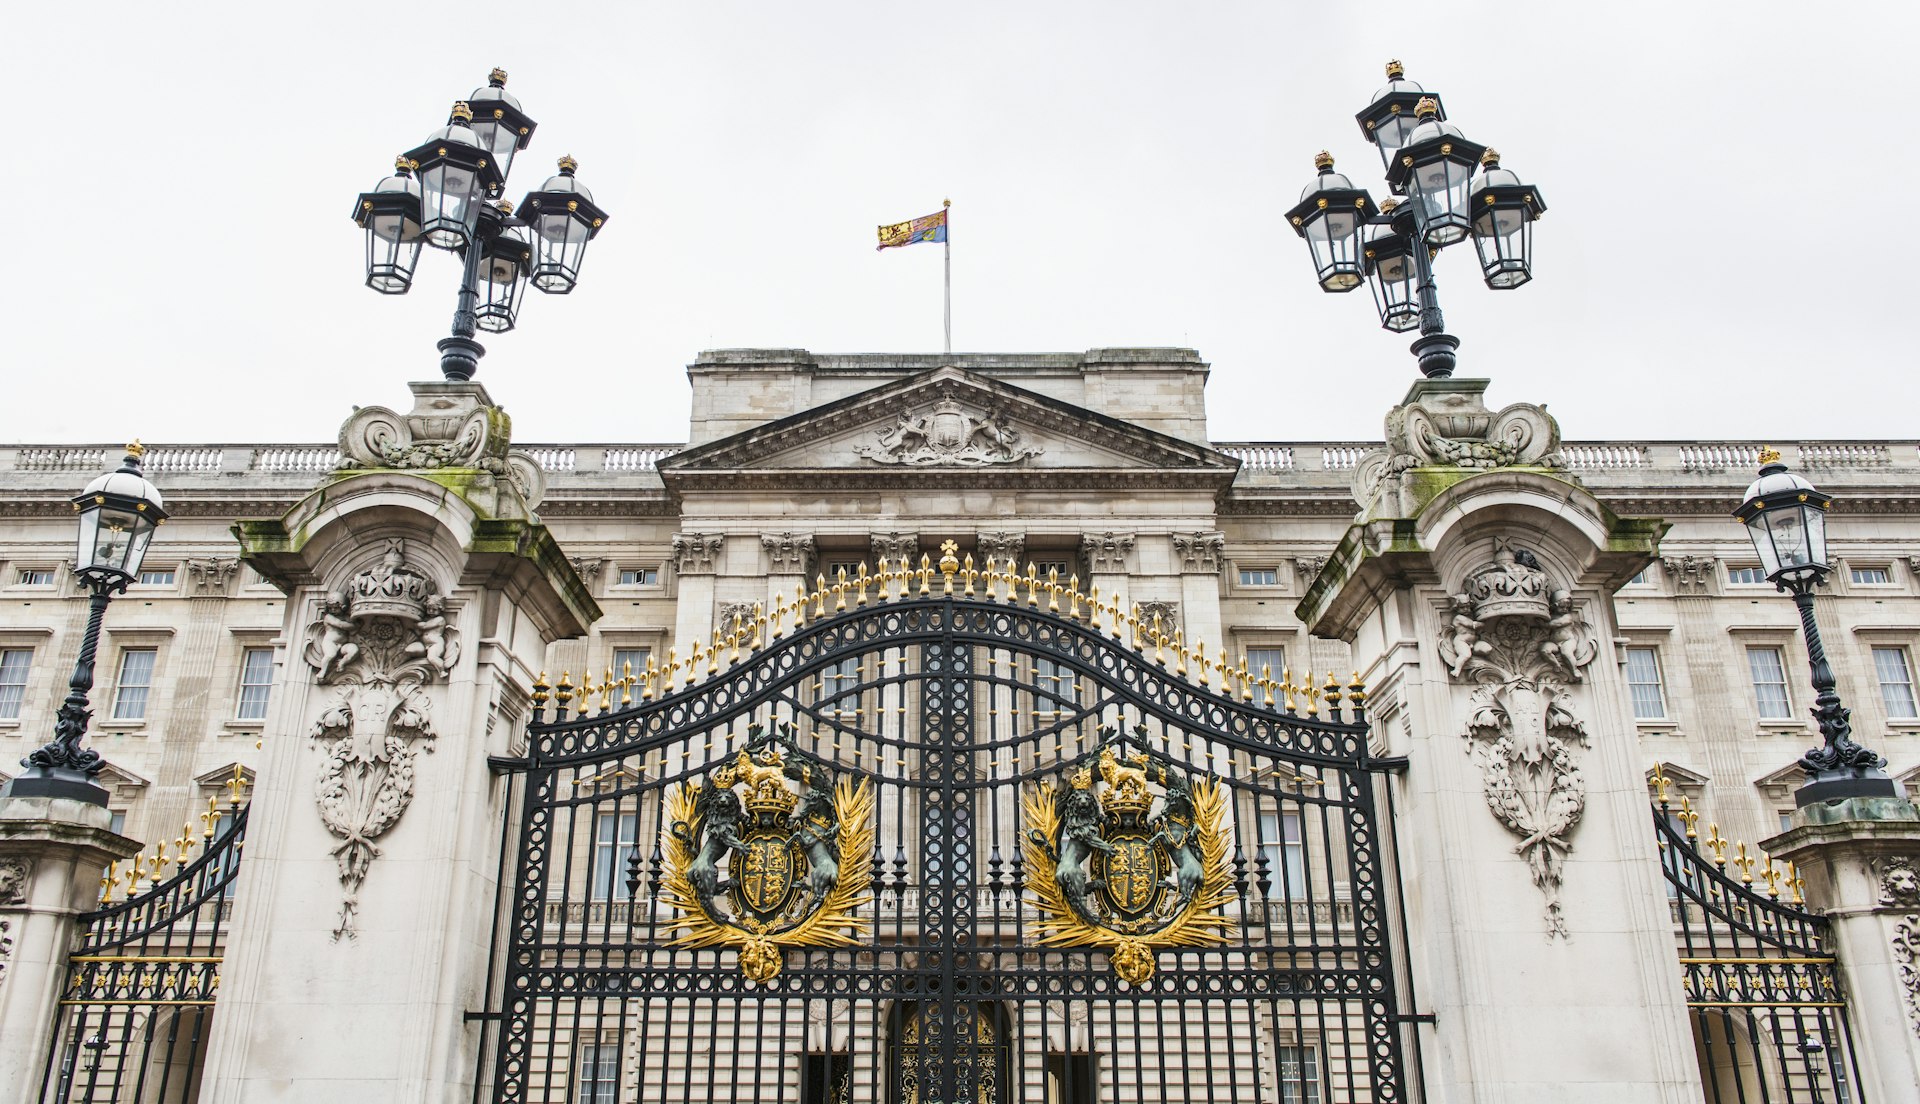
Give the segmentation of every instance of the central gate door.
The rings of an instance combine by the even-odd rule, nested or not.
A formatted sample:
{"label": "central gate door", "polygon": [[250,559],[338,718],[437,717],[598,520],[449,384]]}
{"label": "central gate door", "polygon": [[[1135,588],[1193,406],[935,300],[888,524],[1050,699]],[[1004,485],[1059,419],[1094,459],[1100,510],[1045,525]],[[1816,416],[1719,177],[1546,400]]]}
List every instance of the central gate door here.
{"label": "central gate door", "polygon": [[1413,1041],[1396,974],[1398,887],[1375,790],[1388,763],[1370,757],[1359,686],[1306,686],[1176,645],[1158,625],[1029,574],[961,569],[949,554],[944,568],[859,575],[739,625],[716,645],[595,687],[539,686],[511,827],[518,835],[506,876],[498,1005],[489,1020],[481,1097],[510,1102],[889,1102],[893,1104],[1079,1104],[1094,1101],[1403,1101],[1417,1097],[1403,1059]]}

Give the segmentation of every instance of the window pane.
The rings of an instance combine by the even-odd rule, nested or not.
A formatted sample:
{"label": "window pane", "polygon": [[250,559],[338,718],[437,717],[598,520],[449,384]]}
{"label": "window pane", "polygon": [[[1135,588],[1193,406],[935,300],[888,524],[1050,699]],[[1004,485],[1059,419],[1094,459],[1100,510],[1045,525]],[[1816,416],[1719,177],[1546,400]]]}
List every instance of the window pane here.
{"label": "window pane", "polygon": [[31,649],[7,649],[0,652],[0,719],[19,719],[24,700],[26,684],[33,654]]}
{"label": "window pane", "polygon": [[1887,716],[1891,718],[1911,719],[1918,716],[1910,669],[1905,650],[1897,647],[1875,647],[1872,651],[1876,671]]}
{"label": "window pane", "polygon": [[1890,569],[1883,567],[1850,567],[1850,579],[1855,584],[1882,585],[1892,583]]}
{"label": "window pane", "polygon": [[1286,671],[1285,651],[1284,647],[1257,647],[1248,649],[1246,654],[1249,673],[1255,678],[1268,677],[1278,682]]}
{"label": "window pane", "polygon": [[656,585],[658,581],[658,568],[653,568],[621,569],[619,581],[621,585]]}
{"label": "window pane", "polygon": [[637,813],[618,813],[604,812],[596,815],[591,887],[593,899],[603,901],[625,896],[626,863],[637,842]]}
{"label": "window pane", "polygon": [[859,682],[859,660],[850,658],[831,665],[821,675],[820,699],[824,702],[822,708],[831,716],[846,715],[843,719],[852,720],[859,707],[859,695],[855,688]]}
{"label": "window pane", "polygon": [[1278,584],[1277,569],[1273,568],[1241,568],[1240,573],[1240,583],[1244,586],[1274,586]]}
{"label": "window pane", "polygon": [[615,679],[624,679],[630,671],[635,678],[644,678],[648,658],[650,654],[650,648],[626,648],[615,650],[611,659]]}
{"label": "window pane", "polygon": [[1728,582],[1736,584],[1764,584],[1766,580],[1762,568],[1754,566],[1728,567]]}
{"label": "window pane", "polygon": [[45,569],[22,569],[19,574],[19,582],[24,585],[51,585],[54,581],[54,571]]}
{"label": "window pane", "polygon": [[577,1090],[575,1096],[576,1104],[614,1104],[618,1101],[619,1047],[615,1044],[582,1044],[577,1051]]}
{"label": "window pane", "polygon": [[143,570],[138,574],[138,584],[155,586],[170,585],[175,584],[175,572],[173,568]]}
{"label": "window pane", "polygon": [[1306,892],[1306,866],[1300,816],[1297,812],[1263,812],[1260,816],[1260,843],[1270,882],[1269,895],[1274,898],[1302,898]]}
{"label": "window pane", "polygon": [[243,651],[239,701],[236,717],[245,720],[265,720],[273,680],[273,654],[271,648],[250,648]]}
{"label": "window pane", "polygon": [[1285,1104],[1319,1104],[1321,1100],[1316,1052],[1312,1046],[1282,1046],[1277,1048],[1280,1077],[1281,1101]]}
{"label": "window pane", "polygon": [[114,720],[140,720],[146,717],[148,701],[156,654],[153,649],[123,650],[112,716]]}
{"label": "window pane", "polygon": [[1036,721],[1049,722],[1060,719],[1060,715],[1079,699],[1073,671],[1050,659],[1036,658],[1032,662],[1032,682],[1035,692]]}
{"label": "window pane", "polygon": [[1630,647],[1626,650],[1627,678],[1631,694],[1633,713],[1636,719],[1664,719],[1665,714],[1660,672],[1655,649],[1648,647]]}
{"label": "window pane", "polygon": [[1792,715],[1787,692],[1783,662],[1779,648],[1754,647],[1747,650],[1751,674],[1759,716],[1765,719],[1790,719]]}

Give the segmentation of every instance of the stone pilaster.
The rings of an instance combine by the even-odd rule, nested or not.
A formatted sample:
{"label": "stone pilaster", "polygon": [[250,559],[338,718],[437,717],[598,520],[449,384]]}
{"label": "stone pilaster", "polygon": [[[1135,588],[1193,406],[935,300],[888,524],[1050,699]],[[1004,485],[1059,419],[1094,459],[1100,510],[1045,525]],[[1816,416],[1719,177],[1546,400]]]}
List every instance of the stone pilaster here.
{"label": "stone pilaster", "polygon": [[1348,641],[1372,695],[1376,747],[1409,763],[1394,780],[1399,858],[1420,1011],[1440,1010],[1425,1050],[1429,1094],[1455,1103],[1563,1099],[1694,1104],[1702,1097],[1670,922],[1647,825],[1646,791],[1616,650],[1612,592],[1651,558],[1662,526],[1617,517],[1556,468],[1557,427],[1536,407],[1487,412],[1478,400],[1485,381],[1451,380],[1422,384],[1388,417],[1388,449],[1362,460],[1355,489],[1364,508],[1297,610],[1313,633]]}
{"label": "stone pilaster", "polygon": [[1920,1100],[1920,811],[1910,800],[1872,797],[1798,807],[1787,831],[1761,843],[1773,857],[1793,862],[1806,883],[1804,893],[1809,906],[1827,915],[1860,1068],[1859,1098],[1867,1100]]}
{"label": "stone pilaster", "polygon": [[[600,611],[546,528],[530,513],[539,483],[505,464],[507,421],[476,385],[414,387],[424,409],[405,448],[383,444],[359,469],[330,478],[280,519],[237,526],[246,561],[286,593],[288,660],[271,706],[269,757],[260,774],[200,1099],[207,1104],[356,1100],[376,1104],[471,1099],[477,1029],[464,1014],[482,1008],[506,783],[488,770],[489,757],[514,755],[532,682],[552,641],[582,634]],[[487,427],[486,447],[451,467],[439,463],[475,424]],[[354,438],[362,410],[341,434]]]}
{"label": "stone pilaster", "polygon": [[109,863],[134,856],[141,848],[137,841],[112,833],[106,807],[69,799],[38,797],[0,797],[0,1098],[23,1101],[39,1099],[51,1035],[66,974],[67,959],[77,939],[76,917],[98,904],[102,874]]}
{"label": "stone pilaster", "polygon": [[[667,643],[668,647],[688,648],[696,640],[704,642],[710,639],[714,627],[716,576],[725,552],[726,537],[717,533],[679,533],[672,538],[671,551],[675,576],[676,596],[674,635]],[[663,664],[667,658],[664,654],[658,658]]]}
{"label": "stone pilaster", "polygon": [[804,589],[811,590],[816,560],[814,539],[811,535],[787,532],[761,534],[761,544],[767,555],[766,587],[763,607],[770,617],[776,602],[792,603],[797,593]]}
{"label": "stone pilaster", "polygon": [[1221,567],[1224,561],[1225,537],[1219,532],[1197,532],[1188,534],[1177,533],[1171,538],[1180,573],[1181,611],[1187,646],[1205,645],[1208,657],[1217,655],[1224,639],[1219,603]]}
{"label": "stone pilaster", "polygon": [[1089,570],[1088,589],[1097,588],[1103,601],[1109,599],[1117,600],[1122,611],[1130,609],[1129,556],[1135,545],[1135,536],[1130,533],[1103,532],[1097,535],[1087,535],[1082,538],[1081,551]]}

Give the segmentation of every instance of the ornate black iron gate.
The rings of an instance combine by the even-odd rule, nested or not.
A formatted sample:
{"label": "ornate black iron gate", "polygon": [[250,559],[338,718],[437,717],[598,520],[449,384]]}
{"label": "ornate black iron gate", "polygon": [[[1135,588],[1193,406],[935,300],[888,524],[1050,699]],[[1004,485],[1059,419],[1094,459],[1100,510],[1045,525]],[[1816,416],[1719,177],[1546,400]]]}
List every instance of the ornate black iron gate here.
{"label": "ornate black iron gate", "polygon": [[[1860,1079],[1838,967],[1825,918],[1804,907],[1797,871],[1722,838],[1716,824],[1701,840],[1697,814],[1685,796],[1676,808],[1669,800],[1670,779],[1657,767],[1650,779],[1655,786],[1654,823],[1674,920],[1700,1072],[1708,1104],[1867,1104],[1858,1088]],[[1767,892],[1755,891],[1756,876]],[[1730,858],[1739,876],[1727,872]]]}
{"label": "ornate black iron gate", "polygon": [[161,841],[152,852],[110,869],[102,880],[101,908],[78,917],[82,940],[71,956],[38,1099],[48,1104],[172,1104],[196,1100],[224,954],[232,890],[242,855],[248,812],[240,798],[249,783],[238,767],[228,781],[227,809],[216,800],[173,841]]}
{"label": "ornate black iron gate", "polygon": [[737,624],[716,646],[593,686],[536,686],[514,860],[507,874],[499,1012],[486,1017],[491,1079],[477,1095],[502,1102],[757,1101],[829,1102],[1400,1101],[1418,1098],[1405,1059],[1416,1045],[1397,979],[1399,899],[1389,831],[1375,804],[1385,762],[1370,756],[1360,686],[1299,687],[1229,663],[1055,580],[959,565],[949,552],[941,568],[859,573]]}

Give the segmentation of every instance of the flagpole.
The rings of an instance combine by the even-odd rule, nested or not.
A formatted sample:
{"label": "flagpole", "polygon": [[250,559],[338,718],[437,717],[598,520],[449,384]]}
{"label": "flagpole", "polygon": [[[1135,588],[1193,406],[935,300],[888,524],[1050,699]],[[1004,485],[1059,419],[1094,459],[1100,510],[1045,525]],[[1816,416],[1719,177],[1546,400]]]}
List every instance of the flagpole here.
{"label": "flagpole", "polygon": [[[945,231],[943,235],[945,276],[944,301],[945,351],[949,356],[952,352],[951,329],[951,231],[950,216],[946,221]],[[951,199],[943,199],[943,215],[947,215],[951,206]]]}

